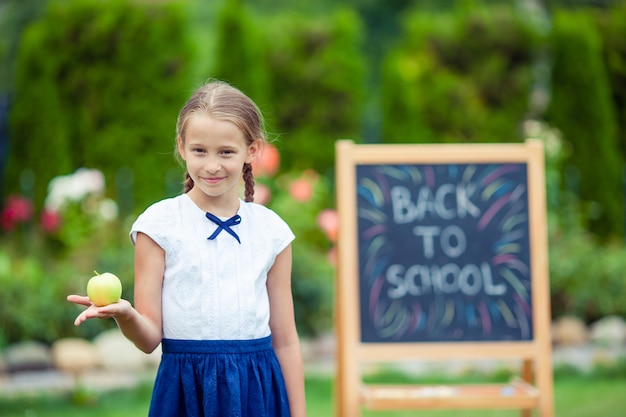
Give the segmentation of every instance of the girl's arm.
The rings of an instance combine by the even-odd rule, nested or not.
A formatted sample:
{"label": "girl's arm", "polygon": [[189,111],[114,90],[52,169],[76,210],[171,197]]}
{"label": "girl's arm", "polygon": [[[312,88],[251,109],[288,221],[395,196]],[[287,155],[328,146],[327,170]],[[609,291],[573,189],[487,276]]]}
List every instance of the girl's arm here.
{"label": "girl's arm", "polygon": [[282,370],[286,385],[292,417],[301,417],[306,416],[306,404],[304,384],[304,375],[302,358],[298,334],[296,329],[291,284],[292,250],[289,246],[278,255],[273,266],[269,272],[267,283],[270,305],[270,326],[272,334],[272,343]]}
{"label": "girl's arm", "polygon": [[88,306],[75,320],[75,325],[79,325],[88,319],[97,318],[114,318],[123,334],[141,350],[147,353],[151,352],[158,346],[162,339],[161,304],[161,292],[165,263],[164,251],[153,240],[143,233],[138,233],[135,244],[134,274],[135,278],[134,294],[135,308],[127,301],[123,299],[116,303],[100,307],[91,304],[88,297],[73,295],[67,297],[68,301],[83,305]]}

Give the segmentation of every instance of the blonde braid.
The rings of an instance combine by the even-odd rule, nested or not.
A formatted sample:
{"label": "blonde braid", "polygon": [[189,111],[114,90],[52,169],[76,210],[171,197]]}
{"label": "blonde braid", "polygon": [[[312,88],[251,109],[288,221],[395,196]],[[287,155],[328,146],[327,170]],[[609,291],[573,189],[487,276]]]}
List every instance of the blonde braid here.
{"label": "blonde braid", "polygon": [[243,176],[245,187],[245,202],[254,202],[254,186],[255,184],[252,169],[252,165],[249,163],[244,163],[243,170]]}

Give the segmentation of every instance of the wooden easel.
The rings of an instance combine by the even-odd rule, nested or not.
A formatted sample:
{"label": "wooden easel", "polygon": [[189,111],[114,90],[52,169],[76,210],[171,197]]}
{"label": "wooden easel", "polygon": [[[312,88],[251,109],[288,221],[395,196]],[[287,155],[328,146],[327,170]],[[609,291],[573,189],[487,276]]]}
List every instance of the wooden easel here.
{"label": "wooden easel", "polygon": [[[554,417],[551,350],[549,289],[543,146],[541,142],[534,140],[516,144],[469,144],[355,145],[352,141],[342,140],[336,143],[337,206],[340,220],[336,285],[336,308],[337,368],[335,397],[336,405],[335,415],[339,417],[359,417],[363,407],[373,410],[416,409],[519,409],[521,416],[530,417],[535,409],[540,417]],[[411,163],[445,164],[452,163],[527,163],[528,187],[528,209],[532,286],[533,339],[529,341],[402,343],[362,343],[359,310],[359,283],[356,179],[356,166],[361,165]],[[436,388],[413,385],[368,385],[363,382],[361,372],[364,364],[417,360],[486,359],[519,359],[521,363],[519,378],[507,384],[493,384],[457,385]]]}

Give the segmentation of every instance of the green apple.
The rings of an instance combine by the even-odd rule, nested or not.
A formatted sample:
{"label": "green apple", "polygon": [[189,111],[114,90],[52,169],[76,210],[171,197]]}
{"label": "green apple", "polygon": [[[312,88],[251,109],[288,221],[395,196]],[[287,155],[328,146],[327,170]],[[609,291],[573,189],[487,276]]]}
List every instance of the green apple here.
{"label": "green apple", "polygon": [[107,272],[99,274],[95,271],[96,275],[89,279],[87,286],[87,294],[91,302],[98,307],[108,305],[116,302],[120,300],[122,291],[122,286],[121,282],[117,276],[111,273]]}

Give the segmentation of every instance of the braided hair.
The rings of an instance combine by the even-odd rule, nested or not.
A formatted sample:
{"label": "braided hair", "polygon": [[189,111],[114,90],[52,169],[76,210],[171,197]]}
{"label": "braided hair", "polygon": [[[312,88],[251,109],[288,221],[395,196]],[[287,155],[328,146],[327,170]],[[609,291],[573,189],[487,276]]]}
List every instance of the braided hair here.
{"label": "braided hair", "polygon": [[[217,119],[233,123],[243,134],[248,146],[256,140],[265,141],[266,136],[264,120],[260,110],[254,102],[240,90],[223,81],[211,80],[195,91],[187,101],[179,113],[176,126],[177,141],[185,142],[185,134],[188,121],[194,114],[204,114],[209,115]],[[244,163],[243,170],[243,177],[245,189],[245,202],[252,202],[254,198],[254,180],[251,163]],[[188,192],[194,187],[194,183],[188,172],[185,172],[184,193]],[[176,146],[175,157],[184,165],[181,157]]]}

